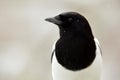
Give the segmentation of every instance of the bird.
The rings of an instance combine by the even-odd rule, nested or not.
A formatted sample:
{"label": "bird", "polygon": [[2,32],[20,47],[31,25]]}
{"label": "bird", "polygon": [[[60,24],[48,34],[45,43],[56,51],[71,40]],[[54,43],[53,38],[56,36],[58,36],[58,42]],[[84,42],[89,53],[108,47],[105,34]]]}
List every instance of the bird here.
{"label": "bird", "polygon": [[100,44],[96,37],[93,36],[92,30],[88,21],[84,16],[77,12],[63,12],[54,17],[50,17],[45,19],[45,20],[54,24],[58,26],[59,32],[59,39],[56,41],[55,42],[53,46],[51,58],[52,70],[52,76],[53,80],[101,80],[102,66],[102,52]]}

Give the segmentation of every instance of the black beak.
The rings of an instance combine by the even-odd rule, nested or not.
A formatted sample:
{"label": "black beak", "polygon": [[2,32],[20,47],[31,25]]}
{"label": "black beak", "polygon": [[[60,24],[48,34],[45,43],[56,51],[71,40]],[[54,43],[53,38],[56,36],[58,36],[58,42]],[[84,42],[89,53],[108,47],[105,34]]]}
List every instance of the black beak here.
{"label": "black beak", "polygon": [[53,23],[57,25],[61,25],[62,23],[62,21],[57,17],[54,17],[50,18],[46,18],[45,20],[49,22]]}

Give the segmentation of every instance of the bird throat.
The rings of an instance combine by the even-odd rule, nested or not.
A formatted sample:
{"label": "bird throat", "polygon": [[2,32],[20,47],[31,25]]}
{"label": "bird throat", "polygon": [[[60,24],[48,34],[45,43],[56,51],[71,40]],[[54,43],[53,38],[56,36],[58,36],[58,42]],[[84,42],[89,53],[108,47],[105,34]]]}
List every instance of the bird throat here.
{"label": "bird throat", "polygon": [[[77,35],[73,34],[75,35],[71,34],[67,34],[62,33],[61,36],[63,37],[59,37],[61,38],[57,41],[55,48],[55,51],[56,57],[59,63],[60,64],[65,68],[70,70],[77,71],[85,68],[90,66],[94,60],[96,55],[95,54],[96,49],[94,40],[93,39],[89,39],[85,37],[84,36],[79,34]],[[63,36],[62,36],[63,34],[65,35]]]}

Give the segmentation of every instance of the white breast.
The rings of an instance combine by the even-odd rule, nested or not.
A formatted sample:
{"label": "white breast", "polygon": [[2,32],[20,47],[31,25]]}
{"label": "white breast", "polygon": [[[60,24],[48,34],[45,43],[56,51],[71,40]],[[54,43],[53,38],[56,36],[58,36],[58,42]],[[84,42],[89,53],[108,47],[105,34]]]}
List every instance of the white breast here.
{"label": "white breast", "polygon": [[55,56],[55,54],[54,52],[52,63],[52,72],[53,80],[100,80],[101,75],[102,61],[101,54],[99,46],[99,43],[97,39],[95,39],[96,44],[97,48],[96,53],[96,57],[93,63],[88,67],[82,70],[78,71],[71,71],[66,69],[58,63],[58,62]]}

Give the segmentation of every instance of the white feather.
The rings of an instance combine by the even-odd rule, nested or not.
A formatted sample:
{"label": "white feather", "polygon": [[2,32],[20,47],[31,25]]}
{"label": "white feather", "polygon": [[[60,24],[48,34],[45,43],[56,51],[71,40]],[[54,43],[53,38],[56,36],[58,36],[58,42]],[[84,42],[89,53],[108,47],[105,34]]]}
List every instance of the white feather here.
{"label": "white feather", "polygon": [[[88,67],[82,70],[78,71],[71,71],[66,69],[58,63],[57,59],[56,58],[55,53],[54,53],[52,61],[52,72],[53,80],[100,80],[101,76],[102,62],[101,52],[100,49],[98,40],[95,38],[94,41],[95,39],[96,47],[97,47],[96,52],[96,57],[93,63]],[[53,50],[55,49],[55,45],[54,43]]]}

